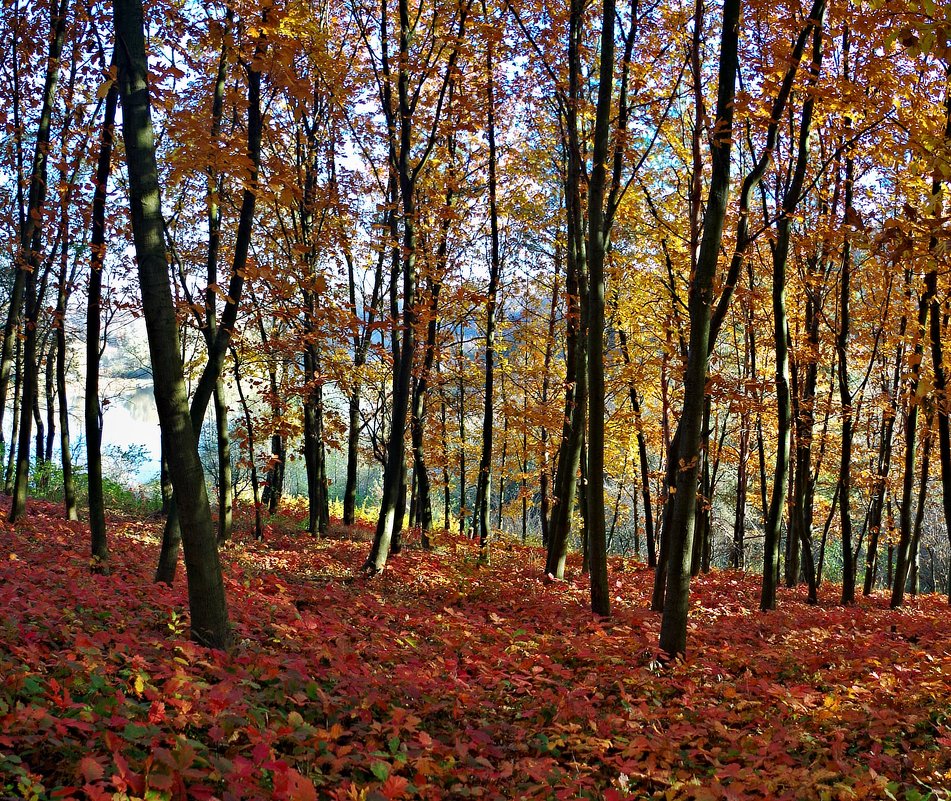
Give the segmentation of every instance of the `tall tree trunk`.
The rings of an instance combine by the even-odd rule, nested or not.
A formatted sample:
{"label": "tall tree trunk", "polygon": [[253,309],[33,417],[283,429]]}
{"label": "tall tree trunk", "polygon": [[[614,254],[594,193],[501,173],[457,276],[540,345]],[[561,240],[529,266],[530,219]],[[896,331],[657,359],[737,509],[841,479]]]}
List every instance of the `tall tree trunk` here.
{"label": "tall tree trunk", "polygon": [[142,0],[113,0],[116,41],[122,43],[115,54],[123,109],[123,132],[128,170],[132,228],[151,358],[156,403],[165,440],[176,444],[167,452],[178,514],[181,518],[187,575],[192,637],[201,644],[215,648],[227,648],[232,642],[220,565],[196,435],[189,411],[178,337],[178,328],[170,286],[164,239],[158,171],[150,109]]}
{"label": "tall tree trunk", "polygon": [[[491,238],[489,283],[486,304],[485,379],[482,431],[482,448],[477,479],[476,498],[476,510],[479,538],[480,563],[487,564],[489,560],[491,489],[494,410],[495,348],[497,297],[500,282],[501,264],[497,201],[497,164],[494,83],[494,57],[492,41],[490,36],[487,41],[486,58],[486,89],[487,119],[486,126],[489,146],[488,181],[490,234]],[[483,3],[483,15],[487,6]]]}
{"label": "tall tree trunk", "polygon": [[[555,248],[554,272],[544,356],[541,396],[542,408],[547,409],[549,398],[551,375],[551,369],[555,340],[555,329],[559,297],[559,279],[562,257],[561,245],[556,241]],[[550,497],[549,489],[550,475],[548,446],[549,436],[548,427],[542,424],[539,436],[539,483],[540,509],[539,513],[543,547],[547,548],[549,543]]]}
{"label": "tall tree trunk", "polygon": [[920,541],[926,501],[929,478],[930,456],[933,434],[933,424],[932,415],[928,414],[925,424],[922,442],[922,464],[916,504],[916,510],[910,547],[908,579],[906,589],[913,597],[917,595],[919,587],[919,559]]}
{"label": "tall tree trunk", "polygon": [[467,516],[466,451],[465,402],[465,381],[462,370],[463,362],[465,358],[464,347],[464,326],[460,323],[459,360],[459,370],[460,374],[458,387],[459,405],[458,412],[459,436],[459,533],[464,534]]}
{"label": "tall tree trunk", "polygon": [[32,425],[35,417],[37,424],[37,464],[43,462],[43,426],[38,407],[39,364],[38,359],[38,332],[39,316],[42,310],[49,270],[48,261],[43,270],[42,278],[37,279],[40,268],[41,229],[38,225],[34,231],[30,255],[31,270],[26,280],[24,296],[24,338],[20,406],[21,410],[13,484],[13,495],[8,521],[13,523],[25,513],[29,480]]}
{"label": "tall tree trunk", "polygon": [[0,362],[0,424],[8,386],[13,348],[13,338],[17,336],[21,307],[25,303],[25,339],[23,349],[23,378],[21,382],[20,415],[12,501],[9,519],[12,523],[25,512],[30,460],[31,411],[35,400],[37,382],[36,327],[41,309],[45,275],[37,288],[42,240],[42,211],[46,201],[50,128],[54,99],[59,76],[60,61],[65,37],[68,0],[60,0],[60,4],[51,6],[51,34],[43,96],[31,173],[26,214],[21,227],[19,247],[16,257],[16,266]]}
{"label": "tall tree trunk", "polygon": [[914,346],[910,361],[911,371],[905,420],[905,449],[901,504],[899,514],[899,540],[897,548],[894,576],[892,581],[891,608],[901,607],[904,598],[905,586],[909,568],[909,557],[913,528],[913,516],[915,465],[915,457],[917,446],[917,423],[922,399],[918,394],[921,372],[921,362],[923,354],[923,333],[931,300],[927,292],[919,300],[918,307],[917,326],[914,333]]}
{"label": "tall tree trunk", "polygon": [[502,532],[503,522],[503,515],[505,504],[505,482],[507,461],[509,422],[509,414],[505,412],[506,404],[504,373],[501,373],[499,383],[500,393],[500,400],[503,410],[502,447],[499,466],[499,482],[496,529]]}
{"label": "tall tree trunk", "polygon": [[73,477],[71,445],[70,440],[66,369],[67,345],[65,326],[66,310],[73,276],[68,275],[66,260],[68,251],[65,247],[62,252],[60,272],[57,295],[56,318],[56,339],[55,372],[56,390],[59,401],[58,413],[59,421],[61,460],[63,475],[64,505],[64,515],[67,520],[76,521],[78,516],[75,487]]}
{"label": "tall tree trunk", "polygon": [[[350,388],[348,405],[347,471],[343,503],[343,525],[351,525],[355,522],[360,432],[361,428],[360,412],[363,386],[362,370],[366,362],[372,331],[381,297],[383,269],[385,262],[387,249],[382,242],[375,264],[372,292],[362,332],[355,330],[353,337],[353,383]],[[398,199],[398,187],[392,176],[387,187],[387,231],[392,227],[395,217],[395,205]],[[348,256],[348,284],[351,313],[356,316],[357,311],[356,283],[352,256]]]}
{"label": "tall tree trunk", "polygon": [[588,545],[592,612],[602,616],[610,616],[610,595],[608,587],[604,490],[604,428],[606,415],[604,369],[605,291],[604,263],[609,244],[611,220],[605,213],[605,201],[612,100],[614,81],[614,52],[615,0],[603,0],[602,26],[600,44],[600,73],[593,147],[593,164],[588,193],[588,309],[587,356],[589,407],[587,438],[587,477],[586,492]]}
{"label": "tall tree trunk", "polygon": [[[221,213],[219,199],[221,179],[213,165],[206,167],[206,180],[208,243],[206,260],[205,325],[203,331],[207,348],[211,351],[217,332],[218,317],[217,312],[218,268],[221,234]],[[231,479],[231,461],[227,406],[224,381],[220,372],[213,391],[216,430],[216,450],[218,465],[218,516],[217,539],[220,544],[231,538],[233,521],[232,516],[233,501]],[[222,32],[222,44],[212,98],[211,142],[218,143],[223,112],[227,74],[230,28],[234,16],[229,7],[227,12],[228,26]]]}
{"label": "tall tree trunk", "polygon": [[[442,104],[455,69],[458,45],[449,54],[429,137],[420,156],[414,162],[412,158],[414,139],[413,91],[410,86],[409,60],[411,40],[414,34],[408,0],[398,0],[399,62],[397,81],[397,113],[394,121],[392,106],[386,101],[384,110],[399,135],[398,147],[391,142],[391,155],[395,155],[394,164],[399,183],[403,229],[401,254],[403,278],[402,317],[402,341],[400,345],[400,358],[394,360],[394,379],[390,434],[387,449],[387,460],[384,470],[381,507],[373,543],[363,569],[369,576],[378,573],[384,568],[395,532],[404,522],[398,512],[401,495],[405,506],[405,452],[404,433],[410,401],[415,345],[417,258],[417,182],[421,171],[429,159],[436,141],[436,126],[442,113]],[[459,11],[458,40],[462,39],[465,28],[467,6],[463,5]]]}
{"label": "tall tree trunk", "polygon": [[[931,296],[930,323],[930,339],[935,388],[938,431],[939,462],[941,470],[942,504],[948,536],[951,543],[951,424],[949,420],[949,397],[947,373],[943,357],[943,342],[947,327],[947,316],[942,320],[941,306],[937,294],[937,261],[926,275],[926,290]],[[944,138],[945,144],[951,143],[951,70],[948,74],[949,84],[945,99],[945,121]],[[932,185],[932,196],[939,201],[943,184],[936,178]],[[938,243],[937,237],[933,236],[929,243],[929,252],[935,254]],[[936,217],[941,217],[942,204],[938,203],[934,212]],[[949,569],[948,593],[951,604],[951,569]]]}
{"label": "tall tree trunk", "polygon": [[[789,329],[786,308],[786,274],[793,216],[802,196],[809,156],[809,142],[816,94],[807,89],[802,109],[795,166],[791,181],[783,197],[781,217],[778,224],[777,240],[773,248],[773,302],[777,405],[777,450],[770,506],[764,536],[764,566],[760,607],[764,610],[775,609],[779,543],[783,513],[783,504],[788,482],[792,423],[789,378]],[[812,11],[807,28],[812,30],[813,45],[808,86],[813,88],[818,80],[823,52],[822,33],[825,9],[824,0],[818,0]],[[810,586],[814,590],[814,576],[807,576]],[[811,550],[805,567],[811,568]]]}
{"label": "tall tree trunk", "polygon": [[587,295],[581,175],[583,158],[577,109],[581,92],[582,75],[580,50],[583,33],[584,4],[579,0],[569,0],[568,68],[569,76],[568,101],[564,109],[566,136],[565,204],[567,244],[566,261],[565,410],[553,488],[554,504],[549,525],[546,574],[563,577],[572,517],[574,509],[587,400],[587,377],[585,337],[587,310]]}
{"label": "tall tree trunk", "polygon": [[670,543],[665,596],[659,647],[672,657],[685,654],[689,600],[689,573],[695,516],[697,477],[703,406],[708,365],[714,280],[729,196],[733,121],[733,104],[738,63],[738,43],[741,0],[724,0],[718,73],[718,92],[712,148],[712,170],[696,270],[690,283],[689,302],[690,338],[684,382],[684,404],[678,428],[677,475],[676,490],[671,511]]}

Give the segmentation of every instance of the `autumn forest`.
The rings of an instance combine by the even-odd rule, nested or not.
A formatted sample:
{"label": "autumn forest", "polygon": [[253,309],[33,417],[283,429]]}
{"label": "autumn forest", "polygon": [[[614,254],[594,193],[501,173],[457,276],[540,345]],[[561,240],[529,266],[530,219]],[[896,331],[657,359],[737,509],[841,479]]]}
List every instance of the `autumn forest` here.
{"label": "autumn forest", "polygon": [[[0,311],[0,468],[6,496],[0,566],[0,797],[117,799],[394,798],[945,799],[951,791],[951,403],[944,349],[951,323],[951,8],[929,0],[719,0],[219,0],[3,1],[0,19]],[[116,470],[110,430],[111,380],[146,380],[162,434],[154,478],[134,475],[145,455]]]}

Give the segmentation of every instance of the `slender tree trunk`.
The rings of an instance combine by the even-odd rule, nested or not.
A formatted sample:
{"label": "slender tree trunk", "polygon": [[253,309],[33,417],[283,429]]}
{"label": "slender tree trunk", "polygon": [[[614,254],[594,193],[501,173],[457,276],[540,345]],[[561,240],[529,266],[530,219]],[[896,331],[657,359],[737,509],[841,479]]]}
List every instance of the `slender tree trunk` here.
{"label": "slender tree trunk", "polygon": [[64,513],[66,520],[78,521],[78,515],[72,465],[72,457],[70,440],[66,369],[66,355],[67,344],[65,327],[66,309],[70,292],[71,279],[67,272],[66,259],[67,251],[64,247],[57,294],[56,325],[55,381],[59,404],[58,410],[60,437],[61,460],[63,475],[64,503]]}
{"label": "slender tree trunk", "polygon": [[906,579],[908,575],[910,546],[913,532],[913,501],[915,470],[915,457],[917,445],[917,422],[922,399],[918,395],[923,347],[922,336],[931,299],[928,295],[926,288],[926,293],[919,301],[917,324],[914,334],[913,354],[910,361],[911,377],[907,403],[908,407],[905,417],[905,450],[901,505],[899,515],[899,539],[896,556],[895,571],[892,583],[891,608],[899,608],[903,603]]}
{"label": "slender tree trunk", "polygon": [[500,398],[503,410],[502,448],[499,467],[499,485],[497,511],[497,523],[496,527],[498,531],[502,531],[503,521],[503,514],[505,503],[505,483],[507,460],[509,421],[509,414],[504,411],[506,407],[506,401],[504,379],[504,372],[500,376]]}
{"label": "slender tree trunk", "polygon": [[59,76],[60,61],[65,37],[68,0],[61,0],[58,6],[51,6],[51,36],[42,105],[30,180],[27,211],[21,227],[19,247],[7,321],[0,360],[0,398],[5,404],[12,350],[12,339],[16,337],[21,305],[25,303],[25,330],[23,352],[23,376],[20,401],[21,411],[13,487],[13,497],[9,518],[12,523],[25,512],[30,460],[31,411],[35,401],[38,376],[37,353],[37,329],[46,278],[38,279],[42,241],[42,211],[46,201],[50,126],[54,99]]}
{"label": "slender tree trunk", "polygon": [[605,213],[605,201],[614,73],[615,0],[603,0],[598,97],[596,109],[593,149],[593,163],[588,195],[588,309],[587,356],[589,407],[587,438],[587,479],[586,492],[588,545],[592,612],[602,616],[610,616],[610,595],[608,587],[604,489],[604,429],[606,416],[604,366],[605,299],[605,277],[604,264],[609,245],[611,220]]}
{"label": "slender tree trunk", "polygon": [[487,41],[486,60],[486,75],[487,131],[489,150],[488,175],[489,213],[491,242],[490,271],[486,307],[485,374],[485,387],[482,428],[482,448],[477,479],[476,500],[476,510],[479,538],[480,563],[488,565],[489,555],[492,460],[494,416],[495,346],[497,301],[501,269],[500,242],[499,237],[496,178],[497,158],[495,134],[494,58],[492,41],[490,37]]}
{"label": "slender tree trunk", "polygon": [[458,389],[459,401],[458,417],[459,427],[459,533],[464,534],[467,516],[466,453],[465,402],[465,383],[462,371],[462,367],[465,356],[464,349],[464,326],[460,324],[459,361],[460,376]]}
{"label": "slender tree trunk", "polygon": [[[926,291],[931,295],[930,324],[930,341],[935,387],[938,434],[939,461],[941,470],[942,504],[948,536],[951,544],[951,424],[949,420],[949,397],[947,373],[943,357],[943,335],[947,330],[947,317],[945,312],[943,326],[941,307],[937,294],[937,269],[930,269],[926,276]],[[949,84],[945,99],[945,122],[944,139],[946,144],[951,142],[951,71],[948,72]],[[932,185],[932,196],[940,201],[943,183],[936,179]],[[929,251],[934,254],[938,243],[937,237],[932,237],[929,244]],[[951,569],[949,569],[948,598],[951,604]],[[940,218],[942,210],[940,203],[935,209],[935,216]]]}
{"label": "slender tree trunk", "polygon": [[[560,244],[556,242],[555,249],[554,271],[543,366],[541,401],[542,407],[547,409],[550,389],[551,369],[555,340],[555,329],[559,296],[559,276],[561,267],[562,251]],[[548,427],[543,425],[539,437],[539,468],[540,522],[543,547],[547,548],[549,543],[550,497],[549,488],[550,474],[548,445],[549,437]]]}
{"label": "slender tree trunk", "polygon": [[738,41],[741,0],[724,0],[718,74],[718,94],[713,131],[717,132],[712,145],[713,163],[696,271],[690,283],[689,301],[690,337],[687,366],[684,378],[684,405],[679,426],[676,492],[673,503],[666,588],[659,647],[672,657],[685,654],[689,600],[689,572],[695,517],[697,477],[703,406],[709,356],[713,286],[729,196],[733,121],[733,103],[738,65]]}
{"label": "slender tree trunk", "polygon": [[930,455],[933,436],[931,415],[928,415],[923,434],[922,445],[922,462],[920,479],[916,503],[916,510],[912,536],[910,544],[910,566],[906,589],[913,597],[917,595],[919,587],[919,557],[920,541],[926,501],[929,477]]}
{"label": "slender tree trunk", "polygon": [[243,390],[237,353],[232,347],[233,365],[235,384],[239,399],[242,408],[247,435],[248,461],[252,487],[254,511],[254,525],[255,539],[263,541],[263,531],[261,511],[262,506],[260,494],[259,480],[257,471],[255,455],[256,445],[255,445],[253,420],[249,404]]}
{"label": "slender tree trunk", "polygon": [[[387,249],[382,242],[375,265],[372,293],[363,331],[353,333],[353,366],[354,377],[348,400],[349,420],[347,446],[347,471],[343,505],[343,525],[351,525],[355,522],[359,452],[359,442],[361,427],[360,413],[363,385],[362,370],[366,362],[372,331],[381,297],[383,271]],[[387,191],[387,200],[390,207],[387,213],[387,231],[392,228],[395,218],[395,205],[398,199],[398,188],[394,178],[390,178]],[[348,282],[352,314],[357,315],[356,283],[352,258],[348,258]]]}
{"label": "slender tree trunk", "polygon": [[21,410],[13,484],[13,496],[8,521],[13,523],[25,513],[30,470],[30,459],[32,424],[35,417],[37,424],[37,464],[43,462],[43,427],[38,408],[38,392],[39,370],[37,347],[39,316],[42,310],[48,274],[48,264],[38,282],[40,268],[41,229],[37,226],[34,233],[30,258],[31,271],[27,277],[24,296],[24,338],[20,406]]}
{"label": "slender tree trunk", "polygon": [[583,158],[577,111],[581,92],[582,74],[580,53],[584,10],[582,0],[571,0],[569,6],[568,70],[569,74],[568,101],[565,108],[566,148],[565,200],[567,245],[566,261],[565,410],[553,490],[554,502],[550,520],[546,567],[546,574],[563,577],[572,517],[574,509],[587,400],[586,349],[583,345],[587,321],[587,295],[581,175]]}
{"label": "slender tree trunk", "polygon": [[91,258],[87,300],[86,331],[86,364],[84,410],[85,434],[87,454],[87,477],[92,560],[94,564],[100,564],[108,560],[108,551],[102,478],[102,412],[99,395],[99,379],[102,350],[102,294],[103,272],[106,250],[106,222],[105,215],[109,180],[111,176],[115,121],[119,95],[118,83],[113,81],[106,96],[95,182],[92,210],[92,231],[90,241]]}
{"label": "slender tree trunk", "polygon": [[18,337],[15,343],[13,365],[15,373],[11,435],[11,445],[7,457],[4,479],[4,493],[8,496],[12,494],[14,473],[16,461],[16,434],[19,430],[21,388],[23,379],[22,342]]}
{"label": "slender tree trunk", "polygon": [[[783,502],[788,482],[792,425],[789,380],[789,329],[786,310],[786,274],[793,215],[801,199],[808,163],[810,134],[816,93],[808,92],[803,103],[796,161],[793,175],[782,202],[782,215],[778,224],[777,241],[773,248],[773,302],[777,405],[777,450],[771,498],[764,539],[764,568],[760,607],[764,610],[774,609],[776,605],[776,590],[780,535],[783,515]],[[813,44],[809,83],[813,88],[818,80],[823,50],[822,43],[822,31],[825,7],[824,0],[819,0],[813,9],[809,25],[812,29]],[[814,578],[810,577],[810,586],[814,585]]]}
{"label": "slender tree trunk", "polygon": [[[840,283],[840,326],[837,345],[840,400],[843,410],[841,457],[839,476],[839,499],[841,536],[843,556],[843,580],[841,601],[844,606],[855,602],[855,570],[852,561],[852,525],[850,509],[853,425],[853,397],[849,388],[847,354],[850,320],[851,274],[851,244],[847,234],[843,247]],[[845,207],[847,216],[852,208],[853,161],[850,155],[846,162],[845,191]]]}
{"label": "slender tree trunk", "polygon": [[[215,318],[214,336],[208,332],[206,339],[208,359],[195,388],[189,410],[194,440],[198,441],[206,412],[222,374],[232,335],[237,321],[238,307],[243,289],[253,227],[259,175],[263,121],[261,111],[261,72],[255,68],[266,52],[266,37],[262,29],[258,34],[253,57],[246,67],[248,85],[247,156],[250,166],[248,181],[243,192],[235,240],[231,274],[226,294],[226,302],[220,318]],[[169,513],[163,533],[163,543],[155,580],[170,584],[174,577],[176,561],[166,562],[166,555],[177,558],[177,540],[183,539],[177,530],[180,521],[186,523],[186,516],[180,509],[178,514]],[[217,261],[215,239],[211,237],[209,251],[209,263]],[[169,465],[174,485],[174,470],[170,459]],[[267,11],[263,11],[261,21],[266,22]],[[181,352],[179,347],[177,359],[181,362]],[[186,568],[189,559],[186,546]],[[204,475],[202,471],[201,480],[204,486]]]}
{"label": "slender tree trunk", "polygon": [[218,516],[217,538],[219,543],[227,542],[231,537],[233,528],[233,482],[231,462],[231,451],[227,404],[225,398],[225,381],[220,377],[213,394],[215,411],[216,433],[216,445],[218,464]]}

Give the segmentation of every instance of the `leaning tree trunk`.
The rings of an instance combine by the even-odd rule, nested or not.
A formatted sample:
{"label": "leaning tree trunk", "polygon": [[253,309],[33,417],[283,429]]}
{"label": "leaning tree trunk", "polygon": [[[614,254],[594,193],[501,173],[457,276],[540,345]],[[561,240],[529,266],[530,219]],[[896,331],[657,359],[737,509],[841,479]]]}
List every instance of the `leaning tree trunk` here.
{"label": "leaning tree trunk", "polygon": [[169,467],[175,494],[176,508],[181,518],[193,639],[212,648],[227,648],[232,642],[221,570],[195,430],[190,416],[179,344],[178,325],[170,285],[165,247],[158,173],[148,87],[142,0],[113,0],[116,40],[123,45],[117,49],[116,58],[123,111],[123,132],[128,170],[132,228],[151,358],[156,405],[165,440],[176,444],[168,450]]}

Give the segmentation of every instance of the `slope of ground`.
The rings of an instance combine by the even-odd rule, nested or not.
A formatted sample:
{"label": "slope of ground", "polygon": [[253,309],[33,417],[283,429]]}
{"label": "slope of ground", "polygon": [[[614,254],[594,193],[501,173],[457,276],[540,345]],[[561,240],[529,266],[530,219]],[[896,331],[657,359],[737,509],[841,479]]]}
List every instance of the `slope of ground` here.
{"label": "slope of ground", "polygon": [[150,583],[158,533],[156,521],[111,520],[112,573],[90,573],[85,526],[57,520],[58,509],[35,503],[21,526],[0,528],[0,798],[57,799],[440,799],[886,799],[948,798],[951,787],[951,624],[946,598],[920,598],[894,613],[880,596],[843,611],[828,594],[815,609],[801,603],[799,591],[782,594],[778,613],[760,614],[756,578],[731,571],[696,581],[688,661],[661,670],[655,658],[659,618],[647,609],[652,574],[634,561],[611,562],[615,616],[601,623],[587,612],[584,576],[560,584],[540,581],[543,558],[536,550],[499,544],[489,568],[479,568],[472,544],[443,536],[435,553],[409,546],[378,579],[354,578],[369,546],[344,535],[316,542],[292,526],[270,528],[264,544],[239,539],[222,552],[238,646],[229,657],[189,643],[183,577],[172,590]]}

